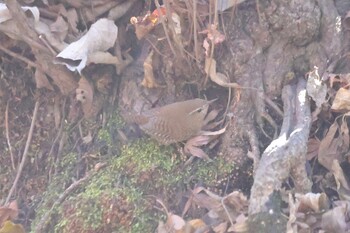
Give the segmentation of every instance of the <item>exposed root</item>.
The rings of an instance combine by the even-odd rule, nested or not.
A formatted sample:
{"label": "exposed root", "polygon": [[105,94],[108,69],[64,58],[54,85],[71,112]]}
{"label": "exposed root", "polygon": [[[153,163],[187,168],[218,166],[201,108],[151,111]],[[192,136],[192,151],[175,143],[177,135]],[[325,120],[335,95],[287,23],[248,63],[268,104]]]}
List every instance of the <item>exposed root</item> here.
{"label": "exposed root", "polygon": [[249,210],[249,214],[254,214],[267,211],[266,203],[273,192],[280,189],[282,184],[290,175],[294,178],[296,191],[301,192],[305,192],[311,190],[311,184],[307,176],[305,166],[306,159],[307,145],[311,122],[311,116],[309,103],[305,88],[307,83],[302,78],[295,87],[288,85],[284,87],[282,97],[284,105],[284,119],[280,134],[278,138],[274,140],[264,152],[261,159],[255,174],[253,186],[251,190],[251,196]]}

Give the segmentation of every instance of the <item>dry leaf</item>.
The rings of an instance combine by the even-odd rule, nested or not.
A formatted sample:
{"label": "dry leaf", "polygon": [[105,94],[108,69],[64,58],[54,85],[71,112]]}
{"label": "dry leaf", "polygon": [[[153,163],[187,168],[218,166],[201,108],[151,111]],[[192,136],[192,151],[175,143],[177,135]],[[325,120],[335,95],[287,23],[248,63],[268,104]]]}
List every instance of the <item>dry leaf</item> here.
{"label": "dry leaf", "polygon": [[141,18],[133,17],[130,18],[130,22],[135,28],[135,33],[138,40],[139,38],[139,40],[146,36],[150,31],[154,29],[157,24],[158,26],[159,20],[159,15],[166,15],[166,10],[164,7],[160,7],[160,14],[159,14],[158,9],[155,9],[152,13],[152,14],[149,13],[145,15],[141,20]]}
{"label": "dry leaf", "polygon": [[6,221],[2,227],[1,229],[0,227],[0,233],[25,233],[23,226],[20,224],[14,224],[14,223],[10,221]]}
{"label": "dry leaf", "polygon": [[180,35],[181,33],[181,20],[179,15],[173,12],[172,12],[171,16],[174,23],[174,30],[177,35]]}
{"label": "dry leaf", "polygon": [[226,233],[227,231],[228,226],[228,222],[223,222],[218,225],[213,227],[213,231],[216,233]]}
{"label": "dry leaf", "polygon": [[88,143],[92,142],[93,137],[92,136],[91,131],[89,131],[87,136],[86,136],[82,138],[83,144],[90,144]]}
{"label": "dry leaf", "polygon": [[62,40],[61,40],[59,36],[51,32],[50,26],[45,23],[40,21],[39,21],[34,24],[35,31],[40,35],[42,35],[42,40],[45,40],[46,42],[57,50],[59,51],[65,48],[68,45]]}
{"label": "dry leaf", "polygon": [[200,229],[206,228],[207,226],[203,220],[199,219],[195,219],[191,220],[186,223],[185,230],[186,233],[191,231],[188,230],[193,230],[190,232],[193,232]]}
{"label": "dry leaf", "polygon": [[166,224],[172,229],[177,230],[175,231],[179,231],[184,228],[185,224],[186,224],[184,220],[180,216],[172,214],[171,213],[169,217],[168,215],[168,219]]}
{"label": "dry leaf", "polygon": [[[0,3],[0,23],[2,23],[12,18],[12,16],[8,9],[7,8],[6,4],[2,3]],[[21,7],[23,11],[30,11],[32,14],[34,18],[34,23],[40,22],[39,21],[40,16],[39,9],[36,7]]]}
{"label": "dry leaf", "polygon": [[120,60],[118,57],[114,56],[108,52],[104,52],[98,51],[94,53],[93,53],[88,56],[88,60],[86,61],[86,65],[93,63],[96,64],[112,64],[116,66],[116,70],[117,74],[121,74],[125,67],[127,66],[133,61],[131,56],[126,55],[126,59],[124,60]]}
{"label": "dry leaf", "polygon": [[38,69],[36,69],[34,77],[35,77],[36,86],[38,89],[43,88],[47,88],[49,90],[54,91],[54,89],[52,85],[50,83],[45,73]]}
{"label": "dry leaf", "polygon": [[[95,82],[97,91],[106,95],[108,95],[112,88],[113,84],[113,71],[110,71],[108,68],[108,72],[106,69],[103,69],[101,72],[95,73],[93,79],[95,76]],[[103,71],[107,71],[105,72],[103,72]],[[99,76],[96,76],[97,75]]]}
{"label": "dry leaf", "polygon": [[214,123],[216,124],[210,124],[208,123],[212,121],[218,116],[219,112],[220,111],[215,110],[211,110],[213,111],[210,111],[207,115],[204,120],[204,129],[206,129],[206,130],[215,128],[217,125],[221,123],[221,121],[217,122]]}
{"label": "dry leaf", "polygon": [[193,156],[208,160],[210,160],[209,156],[201,149],[198,147],[200,146],[208,144],[210,141],[210,137],[208,136],[196,136],[196,137],[189,139],[186,143],[184,147],[185,154],[186,153],[193,155]]}
{"label": "dry leaf", "polygon": [[93,89],[91,85],[87,80],[86,78],[82,76],[78,83],[79,85],[77,89],[76,90],[76,99],[82,103],[82,106],[84,114],[89,114],[91,110],[93,103],[94,94]]}
{"label": "dry leaf", "polygon": [[218,11],[222,12],[226,10],[243,2],[247,0],[218,0],[217,3],[217,5]]}
{"label": "dry leaf", "polygon": [[218,135],[223,134],[226,130],[227,125],[225,126],[221,129],[216,131],[202,131],[201,130],[200,135],[205,136],[214,136]]}
{"label": "dry leaf", "polygon": [[118,32],[118,27],[114,23],[114,21],[102,18],[92,25],[87,33],[81,38],[77,41],[72,43],[66,48],[56,56],[56,62],[66,65],[68,69],[72,71],[76,71],[80,72],[86,66],[89,56],[94,53],[99,52],[104,52],[113,46],[117,38]]}
{"label": "dry leaf", "polygon": [[168,212],[167,208],[161,200],[157,199],[156,201],[163,207],[167,215],[167,222],[164,224],[163,222],[159,222],[157,229],[157,232],[160,233],[167,233],[171,232],[178,233],[184,233],[184,231],[183,230],[186,224],[186,223],[182,217],[173,214]]}
{"label": "dry leaf", "polygon": [[78,15],[76,11],[76,9],[72,8],[68,10],[65,16],[67,18],[69,26],[69,30],[73,32],[72,33],[73,35],[77,35],[79,32],[78,27],[77,29],[78,23]]}
{"label": "dry leaf", "polygon": [[327,169],[331,171],[332,161],[339,158],[340,156],[338,152],[338,147],[339,149],[340,142],[339,138],[335,138],[335,135],[338,129],[338,125],[336,121],[331,125],[326,135],[321,141],[318,152],[318,160],[320,164],[327,168]]}
{"label": "dry leaf", "polygon": [[337,186],[337,190],[340,198],[342,200],[350,201],[350,186],[348,182],[338,161],[337,160],[333,160],[332,167],[332,172],[336,181]]}
{"label": "dry leaf", "polygon": [[159,221],[156,232],[159,233],[169,233],[169,232],[166,227],[164,223],[165,222]]}
{"label": "dry leaf", "polygon": [[210,191],[206,189],[200,187],[193,190],[193,200],[196,204],[209,210],[212,217],[218,218],[223,221],[234,221],[243,213],[247,213],[248,207],[248,203],[247,199],[241,192],[235,191],[231,193],[224,197],[221,197]]}
{"label": "dry leaf", "polygon": [[113,8],[108,11],[108,15],[107,18],[115,21],[117,20],[126,14],[133,6],[138,0],[129,0],[127,1],[122,2],[124,3],[119,4]]}
{"label": "dry leaf", "polygon": [[236,220],[236,223],[230,227],[227,231],[228,232],[240,233],[240,232],[244,233],[248,231],[247,220],[249,219],[244,214],[240,214],[235,220]]}
{"label": "dry leaf", "polygon": [[335,208],[327,212],[322,215],[322,219],[321,226],[322,224],[322,229],[327,231],[328,232],[345,233],[350,228],[348,227],[349,223],[350,203],[348,202],[344,202],[343,205],[335,207]]}
{"label": "dry leaf", "polygon": [[350,141],[349,130],[347,121],[345,115],[342,119],[342,123],[340,127],[340,131],[341,145],[341,152],[343,152],[345,153],[349,151]]}
{"label": "dry leaf", "polygon": [[[110,10],[112,9],[119,4],[120,4],[121,0],[113,1],[108,0],[104,1],[100,1],[94,0],[96,1],[92,1],[89,5],[84,5],[86,6],[79,10],[82,16],[86,22],[92,22],[96,21],[96,18],[99,18]],[[115,21],[112,19],[111,19],[111,20]]]}
{"label": "dry leaf", "polygon": [[345,86],[349,85],[350,81],[350,73],[346,73],[348,74],[328,74],[329,78],[330,86],[332,89],[334,85],[332,84],[337,83],[341,83],[343,87],[344,86]]}
{"label": "dry leaf", "polygon": [[101,162],[97,163],[94,167],[94,171],[97,172],[103,168],[107,166],[107,163],[104,163]]}
{"label": "dry leaf", "polygon": [[153,49],[146,58],[143,64],[144,70],[144,78],[142,81],[141,85],[147,88],[153,88],[161,86],[156,82],[156,81],[154,77],[152,62],[152,57],[154,53]]}
{"label": "dry leaf", "polygon": [[[135,33],[138,40],[139,40],[146,36],[155,26],[152,24],[142,25],[144,24],[134,24],[135,28]],[[134,23],[132,22],[131,22],[132,24]],[[133,17],[132,19],[134,19]]]}
{"label": "dry leaf", "polygon": [[350,90],[344,88],[340,88],[337,92],[335,97],[331,108],[332,110],[341,112],[346,111],[350,111]]}
{"label": "dry leaf", "polygon": [[306,213],[310,211],[311,210],[315,212],[319,212],[323,210],[328,210],[330,206],[330,203],[328,198],[326,194],[324,193],[316,193],[318,194],[312,193],[302,194],[296,193],[295,196],[296,198],[299,202],[298,212],[302,212]]}
{"label": "dry leaf", "polygon": [[199,33],[203,34],[207,34],[207,39],[211,41],[215,45],[221,43],[225,40],[225,36],[222,33],[217,30],[217,26],[213,24],[211,24],[208,29],[201,32]]}
{"label": "dry leaf", "polygon": [[309,139],[307,147],[307,152],[306,156],[307,160],[310,160],[318,155],[318,153],[320,145],[320,140],[319,140],[316,138],[312,138],[310,139]]}
{"label": "dry leaf", "polygon": [[17,218],[18,214],[18,207],[16,199],[9,204],[9,206],[5,207],[0,207],[0,226],[6,221],[11,220],[15,220]]}
{"label": "dry leaf", "polygon": [[58,41],[64,41],[68,33],[68,25],[66,21],[64,20],[62,16],[58,16],[56,20],[53,24],[50,25],[50,29],[53,34],[60,40]]}
{"label": "dry leaf", "polygon": [[314,67],[314,70],[310,72],[309,71],[307,83],[307,87],[306,87],[308,95],[315,101],[317,107],[320,108],[322,104],[326,102],[327,87],[326,86],[322,81],[318,73],[318,67]]}
{"label": "dry leaf", "polygon": [[208,57],[206,57],[205,64],[205,71],[209,76],[212,81],[219,85],[224,87],[235,88],[240,88],[240,85],[236,83],[230,83],[225,75],[221,73],[217,73],[216,70],[216,63],[215,59],[211,59]]}

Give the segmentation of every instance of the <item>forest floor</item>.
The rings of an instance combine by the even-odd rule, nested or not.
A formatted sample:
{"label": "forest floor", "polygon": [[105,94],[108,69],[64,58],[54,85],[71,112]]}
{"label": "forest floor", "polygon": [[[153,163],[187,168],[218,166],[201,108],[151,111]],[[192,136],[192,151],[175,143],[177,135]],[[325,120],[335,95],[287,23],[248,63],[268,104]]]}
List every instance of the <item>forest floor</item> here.
{"label": "forest floor", "polygon": [[[19,232],[82,232],[156,232],[160,233],[225,232],[350,232],[350,137],[349,133],[350,89],[349,60],[350,38],[350,3],[346,1],[302,0],[292,3],[288,0],[274,1],[238,0],[193,1],[147,1],[129,0],[73,1],[7,1],[0,6],[0,233]],[[142,131],[142,121],[133,121],[131,116],[161,118],[159,113],[164,105],[196,98],[212,100],[200,131],[184,142],[163,145]],[[174,109],[171,114],[180,114],[169,124],[178,124],[179,133],[193,125],[180,124],[184,115],[192,116],[199,109],[188,105],[190,110]],[[159,121],[150,126],[159,131],[163,124]],[[164,119],[173,119],[169,114]]]}

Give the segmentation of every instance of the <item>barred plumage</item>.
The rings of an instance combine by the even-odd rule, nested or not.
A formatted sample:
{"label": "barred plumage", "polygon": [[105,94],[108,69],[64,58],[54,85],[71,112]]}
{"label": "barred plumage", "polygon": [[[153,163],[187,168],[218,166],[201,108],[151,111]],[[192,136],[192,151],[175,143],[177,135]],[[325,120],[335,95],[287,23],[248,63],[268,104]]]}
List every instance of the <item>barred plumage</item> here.
{"label": "barred plumage", "polygon": [[198,134],[204,125],[204,120],[208,111],[209,104],[213,101],[209,101],[201,99],[193,99],[181,102],[178,102],[161,107],[152,109],[145,112],[140,115],[137,115],[132,117],[128,117],[128,121],[130,121],[138,124],[143,131],[162,144],[168,145],[169,144],[186,140]]}

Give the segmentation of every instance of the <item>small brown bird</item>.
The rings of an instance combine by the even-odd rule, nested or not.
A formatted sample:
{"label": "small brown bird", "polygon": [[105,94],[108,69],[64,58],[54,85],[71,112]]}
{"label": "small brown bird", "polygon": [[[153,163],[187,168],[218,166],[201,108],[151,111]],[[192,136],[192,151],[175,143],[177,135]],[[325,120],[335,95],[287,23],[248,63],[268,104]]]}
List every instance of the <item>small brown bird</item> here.
{"label": "small brown bird", "polygon": [[137,123],[143,131],[162,144],[168,145],[169,144],[186,140],[198,134],[204,125],[209,106],[214,100],[209,101],[198,98],[181,102],[177,102],[157,108],[151,109],[139,115],[135,115],[128,117],[127,121]]}

